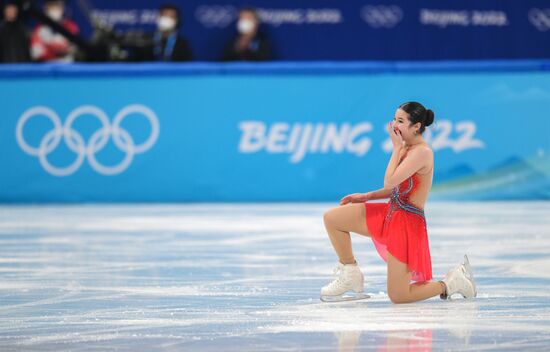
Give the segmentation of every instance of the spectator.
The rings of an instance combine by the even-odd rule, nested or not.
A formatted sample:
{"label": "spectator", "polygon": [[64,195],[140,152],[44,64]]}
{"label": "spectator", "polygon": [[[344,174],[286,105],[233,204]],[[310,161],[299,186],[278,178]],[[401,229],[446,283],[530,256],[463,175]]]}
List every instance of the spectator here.
{"label": "spectator", "polygon": [[178,7],[174,5],[162,5],[159,10],[159,16],[157,20],[158,31],[155,33],[153,41],[153,56],[156,61],[189,61],[193,59],[192,52],[187,42],[182,36],[177,33],[181,22],[180,17],[180,12]]}
{"label": "spectator", "polygon": [[3,21],[0,25],[0,63],[19,63],[31,61],[29,50],[29,36],[26,29],[19,19],[19,9],[14,1],[8,1],[4,7],[3,12]]}
{"label": "spectator", "polygon": [[259,16],[255,10],[251,8],[242,8],[239,13],[237,24],[238,35],[228,43],[224,51],[222,60],[227,61],[264,61],[272,59],[270,47],[267,38],[263,34],[259,32],[260,22]]}
{"label": "spectator", "polygon": [[[69,42],[65,37],[58,33],[48,26],[44,24],[38,24],[33,31],[31,39],[31,54],[33,59],[42,62],[70,62],[74,61],[76,51],[76,47]],[[65,2],[62,0],[45,0],[44,10],[46,15],[63,26],[70,32],[74,34],[79,34],[79,29],[76,23],[64,17],[65,11]]]}

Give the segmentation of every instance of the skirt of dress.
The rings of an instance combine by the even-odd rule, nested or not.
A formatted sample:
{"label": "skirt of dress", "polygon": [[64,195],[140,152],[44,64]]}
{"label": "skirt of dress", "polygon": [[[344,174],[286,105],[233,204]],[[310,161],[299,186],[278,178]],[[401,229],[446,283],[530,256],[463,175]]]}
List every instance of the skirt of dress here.
{"label": "skirt of dress", "polygon": [[419,282],[424,282],[432,279],[432,274],[431,259],[425,219],[424,217],[399,208],[390,207],[390,203],[365,203],[366,211],[366,223],[372,239],[377,250],[382,259],[387,262],[387,254],[388,252],[399,261],[407,265],[412,274],[412,281]]}

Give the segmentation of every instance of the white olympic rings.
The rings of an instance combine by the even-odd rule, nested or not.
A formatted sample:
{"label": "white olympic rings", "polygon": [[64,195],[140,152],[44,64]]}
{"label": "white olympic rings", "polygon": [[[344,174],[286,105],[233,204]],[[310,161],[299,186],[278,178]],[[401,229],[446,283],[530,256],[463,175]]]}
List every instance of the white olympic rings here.
{"label": "white olympic rings", "polygon": [[361,10],[361,17],[367,24],[373,28],[392,28],[396,26],[400,23],[403,18],[403,10],[398,6],[392,5],[388,6],[380,5],[365,5]]}
{"label": "white olympic rings", "polygon": [[[16,139],[23,151],[30,155],[38,157],[41,165],[49,173],[55,176],[69,176],[78,170],[86,158],[93,169],[102,175],[116,175],[127,169],[131,163],[135,154],[143,153],[151,148],[158,138],[160,128],[157,116],[151,109],[143,105],[135,104],[124,107],[117,113],[111,126],[109,119],[103,110],[93,105],[83,105],[70,112],[64,124],[62,124],[58,114],[47,106],[35,106],[25,111],[19,119],[16,129]],[[122,121],[131,114],[140,114],[147,118],[151,127],[150,135],[142,144],[136,145],[128,131],[121,127]],[[38,116],[45,116],[52,122],[53,128],[42,137],[38,147],[34,147],[28,144],[23,135],[25,124],[32,118]],[[113,166],[105,166],[96,159],[96,154],[106,146],[111,136],[116,147],[127,154],[121,162]],[[87,143],[79,132],[72,127],[79,116],[90,115],[96,117],[103,126],[93,133]],[[58,167],[51,164],[47,158],[59,145],[62,139],[68,148],[78,156],[70,165],[63,167]]]}
{"label": "white olympic rings", "polygon": [[531,24],[541,32],[545,32],[550,29],[550,8],[541,9],[537,8],[531,8],[528,13],[528,18]]}

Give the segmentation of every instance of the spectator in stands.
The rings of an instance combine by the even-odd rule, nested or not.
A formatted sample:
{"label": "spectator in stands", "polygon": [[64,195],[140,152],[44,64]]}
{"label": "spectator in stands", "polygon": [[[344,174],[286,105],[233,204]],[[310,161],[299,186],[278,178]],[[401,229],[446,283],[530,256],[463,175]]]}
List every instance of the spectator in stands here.
{"label": "spectator in stands", "polygon": [[242,8],[239,13],[237,24],[238,35],[227,44],[222,59],[224,61],[264,61],[272,59],[271,54],[270,46],[266,36],[259,31],[260,23],[260,19],[257,12],[252,8]]}
{"label": "spectator in stands", "polygon": [[[38,24],[33,31],[31,39],[31,55],[34,60],[44,62],[70,62],[74,61],[76,51],[76,47],[69,42],[65,37],[58,33],[48,26],[44,24]],[[44,9],[45,14],[54,21],[60,24],[73,34],[79,34],[79,29],[76,23],[65,17],[65,2],[62,0],[45,0]]]}
{"label": "spectator in stands", "polygon": [[160,7],[157,22],[158,31],[155,33],[153,41],[153,55],[155,60],[160,61],[191,61],[193,58],[192,52],[185,38],[177,33],[181,22],[180,12],[178,6],[166,4]]}
{"label": "spectator in stands", "polygon": [[3,9],[3,21],[0,25],[0,63],[19,63],[31,61],[29,49],[29,36],[26,29],[19,19],[19,9],[14,1],[7,1]]}

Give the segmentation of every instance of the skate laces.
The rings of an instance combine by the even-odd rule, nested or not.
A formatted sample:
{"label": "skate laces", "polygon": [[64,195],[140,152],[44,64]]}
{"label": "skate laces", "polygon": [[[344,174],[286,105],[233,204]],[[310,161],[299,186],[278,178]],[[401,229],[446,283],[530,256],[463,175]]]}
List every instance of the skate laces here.
{"label": "skate laces", "polygon": [[343,270],[343,266],[341,265],[337,265],[333,270],[333,276],[336,277],[340,275],[340,274]]}
{"label": "skate laces", "polygon": [[333,270],[333,275],[335,279],[327,285],[331,288],[335,287],[336,286],[338,287],[344,284],[344,275],[343,266],[341,265],[337,265]]}

